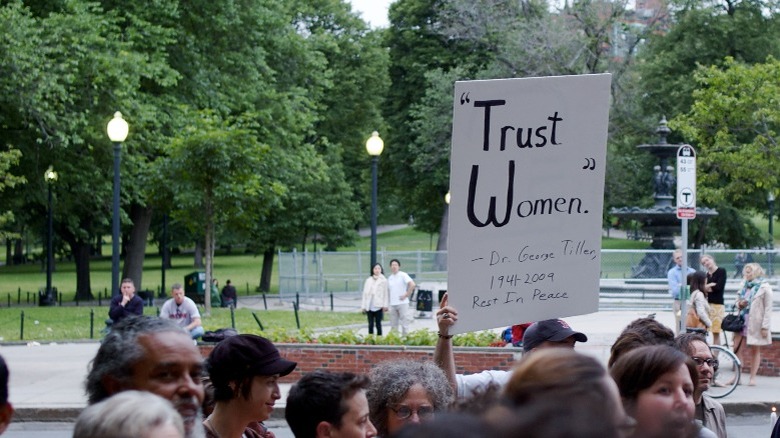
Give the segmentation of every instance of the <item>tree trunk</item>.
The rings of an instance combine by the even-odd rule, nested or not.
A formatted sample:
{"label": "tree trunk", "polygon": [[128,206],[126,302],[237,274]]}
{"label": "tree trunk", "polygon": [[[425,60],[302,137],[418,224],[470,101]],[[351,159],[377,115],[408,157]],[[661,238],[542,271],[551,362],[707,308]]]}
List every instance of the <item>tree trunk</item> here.
{"label": "tree trunk", "polygon": [[213,280],[213,260],[215,240],[215,222],[212,203],[210,202],[210,198],[207,194],[205,205],[206,231],[205,234],[205,238],[206,276],[205,274],[206,287],[204,299],[204,316],[210,316],[212,303],[211,302],[211,295]]}
{"label": "tree trunk", "polygon": [[436,251],[440,252],[435,255],[435,261],[434,265],[438,271],[447,271],[447,266],[446,257],[448,233],[448,221],[449,205],[446,203],[443,210]]}
{"label": "tree trunk", "polygon": [[6,265],[12,265],[12,257],[13,253],[12,248],[13,248],[11,239],[6,239],[6,254],[5,261]]}
{"label": "tree trunk", "polygon": [[273,263],[275,252],[275,245],[271,245],[263,254],[263,261],[260,280],[260,292],[270,292],[270,287],[273,268]]}
{"label": "tree trunk", "polygon": [[202,243],[200,239],[195,241],[194,262],[194,268],[204,268],[203,255],[203,247]]}
{"label": "tree trunk", "polygon": [[130,218],[133,224],[129,234],[129,238],[126,245],[126,253],[122,276],[124,278],[131,278],[134,282],[138,291],[142,290],[142,286],[143,266],[147,239],[152,217],[152,208],[133,203],[130,209]]}
{"label": "tree trunk", "polygon": [[23,242],[21,238],[14,240],[14,253],[12,258],[13,260],[13,265],[19,265],[24,263],[25,261],[24,259]]}

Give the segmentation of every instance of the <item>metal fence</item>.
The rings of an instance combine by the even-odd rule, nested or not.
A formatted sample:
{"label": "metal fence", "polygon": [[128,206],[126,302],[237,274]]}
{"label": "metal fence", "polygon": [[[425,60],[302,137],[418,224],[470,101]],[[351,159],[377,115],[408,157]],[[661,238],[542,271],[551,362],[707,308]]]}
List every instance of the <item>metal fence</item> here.
{"label": "metal fence", "polygon": [[[370,252],[307,252],[278,252],[280,296],[285,297],[298,295],[306,299],[323,299],[331,293],[346,294],[360,294],[365,279],[370,275]],[[601,273],[602,283],[623,280],[633,283],[657,283],[666,278],[666,272],[672,265],[672,250],[606,250],[601,250]],[[447,251],[378,251],[377,258],[388,274],[390,260],[397,259],[401,261],[403,270],[412,276],[418,284],[426,282],[442,283],[447,281]],[[720,266],[726,270],[730,278],[740,278],[743,264],[751,261],[761,264],[769,277],[774,277],[778,270],[778,250],[732,250],[716,248],[688,249],[688,265],[693,268],[703,270],[698,261],[702,252],[712,255]]]}

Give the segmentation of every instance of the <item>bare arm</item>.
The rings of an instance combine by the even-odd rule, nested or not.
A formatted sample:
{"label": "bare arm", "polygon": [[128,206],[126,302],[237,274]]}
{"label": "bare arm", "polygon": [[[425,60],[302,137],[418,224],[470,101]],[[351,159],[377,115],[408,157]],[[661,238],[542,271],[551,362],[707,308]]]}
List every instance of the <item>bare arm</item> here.
{"label": "bare arm", "polygon": [[439,330],[439,337],[435,349],[433,358],[435,363],[443,370],[453,390],[453,393],[457,395],[456,369],[455,366],[454,354],[452,348],[452,340],[449,334],[449,328],[453,326],[457,320],[457,311],[453,308],[448,306],[448,295],[444,294],[441,304],[441,308],[436,312],[437,323]]}

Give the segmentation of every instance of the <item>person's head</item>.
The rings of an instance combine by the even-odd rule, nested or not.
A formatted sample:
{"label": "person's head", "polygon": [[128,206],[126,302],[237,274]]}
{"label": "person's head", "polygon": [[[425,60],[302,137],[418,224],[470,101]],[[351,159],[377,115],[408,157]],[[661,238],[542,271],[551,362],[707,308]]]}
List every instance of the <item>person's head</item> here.
{"label": "person's head", "polygon": [[401,264],[399,260],[397,259],[392,259],[390,262],[390,264],[391,272],[395,274],[396,273],[400,270]]}
{"label": "person's head", "polygon": [[127,318],[114,325],[103,341],[91,365],[86,382],[86,389],[89,404],[95,404],[115,394],[128,390],[138,390],[154,393],[170,401],[181,415],[188,435],[196,433],[200,430],[200,408],[204,395],[201,380],[203,361],[199,351],[193,344],[190,334],[172,321],[155,317],[142,316]]}
{"label": "person's head", "polygon": [[378,364],[373,367],[369,375],[371,383],[367,392],[372,422],[376,427],[380,436],[389,436],[406,423],[425,421],[433,417],[435,412],[443,410],[452,402],[453,396],[452,388],[442,370],[431,362],[400,359]]}
{"label": "person's head", "polygon": [[757,263],[747,263],[743,268],[743,276],[745,280],[750,281],[754,280],[761,277],[764,277],[765,273],[762,267]]}
{"label": "person's head", "polygon": [[8,389],[9,371],[6,363],[2,356],[0,356],[0,434],[2,434],[10,423],[14,411],[12,406],[8,399]]}
{"label": "person's head", "polygon": [[587,336],[583,333],[574,331],[567,323],[559,319],[550,319],[536,322],[529,326],[525,331],[523,335],[523,351],[528,352],[537,349],[555,347],[559,347],[574,348],[575,342],[587,342]]}
{"label": "person's head", "polygon": [[231,281],[232,280],[228,279],[225,284],[227,285],[231,285]]}
{"label": "person's head", "polygon": [[183,287],[180,283],[174,283],[171,288],[171,293],[174,301],[177,305],[181,305],[184,302],[185,294]]}
{"label": "person's head", "polygon": [[334,373],[318,370],[305,375],[290,389],[286,403],[285,416],[287,422],[296,438],[318,438],[322,437],[343,438],[365,438],[375,436],[376,430],[369,418],[369,407],[365,392],[369,385],[368,376],[349,373]]}
{"label": "person's head", "polygon": [[617,384],[625,409],[637,422],[636,429],[641,432],[643,437],[684,437],[693,426],[694,410],[695,405],[693,397],[698,379],[698,374],[695,363],[686,355],[673,347],[663,346],[645,346],[630,351],[618,359],[609,371]]}
{"label": "person's head", "polygon": [[444,412],[427,422],[418,424],[409,424],[402,427],[398,432],[393,435],[393,438],[441,438],[464,437],[487,437],[502,436],[495,433],[491,424],[480,417],[476,413],[452,412]]}
{"label": "person's head", "polygon": [[377,277],[382,274],[384,273],[383,268],[381,264],[379,263],[375,263],[372,267],[371,275]]}
{"label": "person's head", "polygon": [[102,438],[106,437],[127,438],[184,438],[184,426],[180,415],[167,400],[151,393],[131,390],[119,393],[100,402],[89,406],[82,411],[75,424],[73,436],[81,438]]}
{"label": "person's head", "polygon": [[696,271],[687,275],[687,283],[690,288],[691,293],[695,291],[702,291],[707,296],[706,286],[707,282],[707,278],[705,273],[700,271]]}
{"label": "person's head", "polygon": [[698,402],[701,393],[708,390],[717,371],[719,365],[717,359],[714,358],[704,335],[697,333],[683,333],[678,335],[675,341],[675,347],[690,357],[696,363],[699,377],[697,386],[698,390],[695,398]]}
{"label": "person's head", "polygon": [[676,264],[676,265],[681,267],[683,262],[683,255],[681,250],[675,250],[673,253],[673,259]]}
{"label": "person's head", "polygon": [[636,319],[626,326],[611,347],[611,353],[608,362],[608,368],[612,366],[618,358],[629,351],[642,346],[655,345],[662,345],[673,346],[675,337],[674,332],[669,328],[659,322],[652,315],[647,317]]}
{"label": "person's head", "polygon": [[701,265],[709,272],[713,272],[717,269],[717,265],[713,255],[707,254],[705,254],[701,256],[700,261]]}
{"label": "person's head", "polygon": [[217,344],[210,354],[206,362],[208,374],[214,387],[214,400],[217,405],[234,401],[245,409],[247,415],[257,421],[264,421],[270,417],[275,403],[281,396],[278,384],[278,379],[291,373],[298,364],[282,358],[277,349],[267,338],[249,334],[241,334],[226,338]]}
{"label": "person's head", "polygon": [[588,410],[587,416],[593,421],[605,426],[605,431],[614,431],[632,422],[625,414],[616,385],[602,364],[595,358],[564,348],[549,348],[539,350],[522,358],[514,370],[504,390],[504,398],[519,412],[547,403],[560,406],[571,404],[575,400],[579,400],[578,408]]}
{"label": "person's head", "polygon": [[122,295],[128,296],[132,297],[134,295],[135,291],[135,286],[133,280],[129,278],[124,278],[121,283],[120,288]]}

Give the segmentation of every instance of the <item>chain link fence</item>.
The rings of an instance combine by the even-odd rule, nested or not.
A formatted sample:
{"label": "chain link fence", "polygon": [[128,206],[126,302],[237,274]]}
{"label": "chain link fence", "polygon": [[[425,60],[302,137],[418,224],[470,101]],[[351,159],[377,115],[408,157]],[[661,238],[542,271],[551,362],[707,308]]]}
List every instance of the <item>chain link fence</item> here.
{"label": "chain link fence", "polygon": [[[365,280],[370,274],[370,252],[307,252],[278,252],[280,297],[299,296],[305,299],[324,299],[332,293],[348,295],[360,295]],[[664,287],[666,280],[666,272],[673,264],[672,256],[673,250],[615,250],[603,249],[601,253],[601,273],[602,285],[619,283],[644,284]],[[377,251],[377,260],[385,269],[385,273],[389,276],[389,261],[397,258],[402,264],[401,269],[411,275],[418,285],[428,282],[447,284],[447,251]],[[760,263],[769,278],[775,279],[778,268],[778,250],[733,250],[716,248],[688,249],[688,265],[694,269],[705,270],[698,262],[702,253],[712,255],[719,266],[725,268],[730,279],[740,279],[743,265],[750,262]]]}

